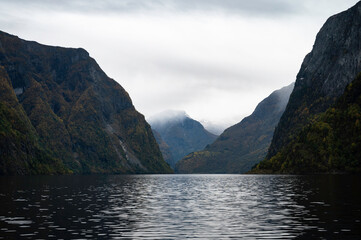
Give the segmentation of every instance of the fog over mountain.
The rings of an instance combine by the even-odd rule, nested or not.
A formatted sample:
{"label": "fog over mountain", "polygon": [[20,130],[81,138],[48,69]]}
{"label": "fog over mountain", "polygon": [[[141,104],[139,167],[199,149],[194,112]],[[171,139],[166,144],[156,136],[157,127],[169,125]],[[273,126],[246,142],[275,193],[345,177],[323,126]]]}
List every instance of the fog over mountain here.
{"label": "fog over mountain", "polygon": [[150,117],[146,120],[153,126],[157,126],[161,127],[170,122],[170,121],[175,123],[176,122],[180,122],[187,118],[190,118],[188,114],[184,111],[178,110],[166,110]]}
{"label": "fog over mountain", "polygon": [[207,146],[201,151],[191,153],[178,162],[176,165],[175,171],[179,173],[243,173],[250,170],[252,166],[261,161],[266,155],[269,146],[271,142],[274,130],[287,105],[288,99],[294,87],[294,82],[288,86],[275,91],[257,105],[253,113],[235,125],[228,128],[211,144]]}
{"label": "fog over mountain", "polygon": [[260,101],[274,90],[286,85],[294,79],[305,54],[311,50],[315,35],[324,22],[329,16],[345,9],[358,1],[354,0],[330,0],[324,1],[304,0],[300,1],[288,0],[256,0],[250,1],[228,0],[110,0],[103,1],[89,0],[69,0],[59,1],[37,0],[1,0],[0,21],[1,30],[17,35],[23,39],[36,40],[44,44],[87,49],[109,76],[117,81],[128,91],[137,110],[148,117],[167,109],[182,109],[198,120],[209,121],[224,128],[231,126],[250,114]]}
{"label": "fog over mountain", "polygon": [[203,149],[207,145],[213,142],[217,136],[209,132],[203,127],[201,123],[193,119],[184,111],[167,110],[156,115],[148,119],[161,150],[164,158],[173,169],[177,162],[189,153]]}

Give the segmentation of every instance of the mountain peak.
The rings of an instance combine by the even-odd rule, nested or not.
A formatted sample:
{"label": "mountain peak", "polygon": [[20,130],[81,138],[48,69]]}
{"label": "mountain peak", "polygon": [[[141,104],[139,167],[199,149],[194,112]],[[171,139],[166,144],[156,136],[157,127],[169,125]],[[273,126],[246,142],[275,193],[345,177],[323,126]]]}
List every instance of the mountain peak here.
{"label": "mountain peak", "polygon": [[0,31],[0,112],[0,122],[10,123],[6,133],[0,136],[0,141],[7,145],[0,145],[0,174],[43,174],[47,173],[71,171],[75,173],[168,173],[173,172],[163,159],[150,127],[141,114],[136,111],[127,92],[116,82],[104,73],[94,59],[90,58],[87,51],[81,48],[65,48],[42,45],[34,41],[27,41]]}
{"label": "mountain peak", "polygon": [[180,173],[242,173],[250,170],[253,165],[261,161],[265,156],[272,137],[275,125],[277,124],[286,106],[286,103],[294,85],[290,84],[291,85],[275,91],[262,101],[257,106],[253,113],[235,125],[228,128],[211,144],[206,147],[203,151],[195,152],[188,155],[181,160],[176,165],[176,171]]}
{"label": "mountain peak", "polygon": [[350,83],[361,70],[361,47],[360,43],[361,27],[361,2],[358,2],[356,5],[345,11],[335,15],[329,18],[318,33],[312,51],[305,58],[298,73],[294,89],[292,93],[286,109],[276,129],[267,157],[269,159],[274,156],[296,136],[312,117],[314,115],[326,111],[344,91],[345,87]]}
{"label": "mountain peak", "polygon": [[[167,110],[154,116],[148,120],[153,130],[159,135],[157,139],[164,157],[169,164],[173,167],[175,167],[176,162],[191,152],[197,151],[203,149],[206,145],[211,143],[215,140],[217,136],[207,131],[201,123],[191,118],[183,111]],[[169,148],[163,148],[166,144]],[[169,154],[169,158],[165,157]]]}

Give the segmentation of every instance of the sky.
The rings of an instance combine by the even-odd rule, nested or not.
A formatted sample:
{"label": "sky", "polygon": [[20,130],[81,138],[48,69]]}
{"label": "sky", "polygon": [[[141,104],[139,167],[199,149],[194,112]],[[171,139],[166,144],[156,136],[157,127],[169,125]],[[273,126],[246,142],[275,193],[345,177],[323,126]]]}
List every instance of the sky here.
{"label": "sky", "polygon": [[312,48],[317,33],[327,18],[352,6],[359,1],[353,0],[216,0],[40,0],[0,0],[0,30],[16,35],[23,39],[36,41],[43,44],[86,49],[108,76],[120,83],[130,95],[137,110],[147,118],[169,109],[186,111],[189,116],[206,124],[227,127],[238,122],[252,113],[258,103],[274,91],[295,81],[298,72],[304,57]]}

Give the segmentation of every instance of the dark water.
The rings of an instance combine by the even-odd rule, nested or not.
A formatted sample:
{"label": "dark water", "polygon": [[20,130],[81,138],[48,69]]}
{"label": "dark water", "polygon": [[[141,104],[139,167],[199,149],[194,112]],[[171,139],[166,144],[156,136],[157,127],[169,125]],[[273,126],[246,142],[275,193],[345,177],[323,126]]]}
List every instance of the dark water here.
{"label": "dark water", "polygon": [[39,177],[0,177],[0,239],[7,239],[174,239],[195,238],[206,239],[253,238],[260,239],[264,238],[287,239],[291,238],[344,239],[361,239],[361,177],[340,175],[304,176],[264,176],[242,175],[134,175],[132,176],[61,176]]}

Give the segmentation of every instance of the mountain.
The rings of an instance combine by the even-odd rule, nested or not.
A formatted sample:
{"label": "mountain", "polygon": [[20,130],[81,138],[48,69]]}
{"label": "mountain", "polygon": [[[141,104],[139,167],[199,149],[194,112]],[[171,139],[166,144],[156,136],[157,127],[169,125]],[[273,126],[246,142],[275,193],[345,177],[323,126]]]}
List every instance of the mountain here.
{"label": "mountain", "polygon": [[360,73],[357,78],[347,87],[343,95],[337,100],[336,104],[331,107],[324,113],[316,115],[287,146],[268,161],[261,162],[253,171],[255,173],[292,173],[296,174],[313,173],[346,172],[357,173],[361,173],[361,77]]}
{"label": "mountain", "polygon": [[[308,131],[304,128],[313,128],[308,125],[314,122],[318,115],[323,113],[332,106],[343,93],[346,87],[355,77],[361,70],[361,46],[360,42],[361,30],[361,2],[358,2],[356,5],[346,11],[333,16],[328,19],[318,34],[312,51],[306,56],[297,77],[296,83],[285,111],[277,127],[266,159],[255,168],[260,172],[303,172],[307,169],[311,172],[317,172],[332,171],[333,168],[326,167],[321,169],[316,166],[314,170],[310,167],[319,163],[312,163],[308,167],[303,165],[309,164],[308,157],[303,160],[297,157],[292,161],[297,161],[288,166],[289,150],[293,149],[295,155],[304,156],[305,146],[299,146],[296,148],[295,144],[306,140],[304,134]],[[327,166],[323,162],[326,157],[332,163],[331,155],[332,149],[329,149],[325,152],[319,152],[317,156],[313,161],[319,161],[320,166]],[[290,166],[302,165],[298,171],[294,168]],[[339,119],[342,126],[346,120]],[[321,122],[329,120],[320,118]],[[313,146],[317,149],[322,146]],[[273,166],[274,161],[278,163]],[[325,138],[326,143],[329,140]],[[330,115],[329,111],[326,115]],[[327,126],[324,126],[326,131]]]}
{"label": "mountain", "polygon": [[[149,122],[152,127],[153,131],[155,131],[159,134],[162,141],[158,138],[158,143],[161,145],[165,145],[161,142],[163,141],[169,146],[169,150],[171,157],[167,159],[168,162],[173,168],[177,162],[189,153],[203,149],[206,145],[212,143],[217,137],[217,136],[209,132],[197,121],[191,118],[183,111],[165,111],[149,119]],[[165,152],[163,147],[161,147],[164,157],[170,154]]]}
{"label": "mountain", "polygon": [[159,146],[161,152],[165,161],[171,166],[174,166],[175,164],[170,147],[169,146],[162,138],[160,134],[154,129],[152,129],[153,133],[154,136]]}
{"label": "mountain", "polygon": [[312,51],[305,57],[300,70],[297,76],[295,86],[285,111],[275,131],[273,138],[267,157],[269,159],[274,156],[294,138],[309,121],[313,115],[326,111],[343,92],[345,88],[355,77],[361,70],[361,46],[360,42],[361,30],[361,2],[358,2],[355,6],[343,12],[333,16],[328,19],[317,35]]}
{"label": "mountain", "polygon": [[259,103],[253,113],[249,116],[245,118],[239,123],[227,129],[219,136],[215,142],[208,146],[203,151],[191,153],[176,164],[176,172],[181,173],[242,173],[250,170],[252,166],[261,161],[265,156],[269,147],[275,127],[285,109],[290,94],[295,84],[292,84],[288,86],[276,91]]}
{"label": "mountain", "polygon": [[70,173],[61,161],[50,156],[50,154],[41,147],[36,132],[23,109],[19,103],[14,92],[9,78],[4,67],[0,66],[0,151],[1,155],[0,162],[0,175],[7,174],[59,174]]}
{"label": "mountain", "polygon": [[31,41],[27,41],[0,31],[0,53],[1,81],[0,86],[1,96],[0,141],[1,145],[0,174],[44,174],[72,172],[77,173],[166,173],[173,172],[163,159],[150,127],[141,114],[136,111],[127,92],[117,83],[106,75],[84,49],[76,49],[46,46]]}

